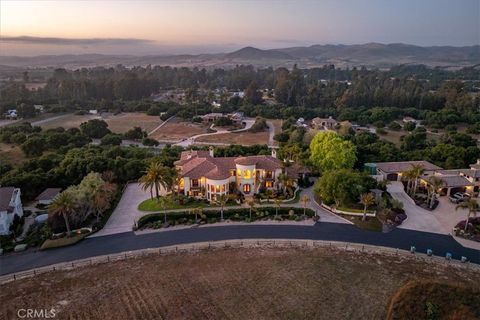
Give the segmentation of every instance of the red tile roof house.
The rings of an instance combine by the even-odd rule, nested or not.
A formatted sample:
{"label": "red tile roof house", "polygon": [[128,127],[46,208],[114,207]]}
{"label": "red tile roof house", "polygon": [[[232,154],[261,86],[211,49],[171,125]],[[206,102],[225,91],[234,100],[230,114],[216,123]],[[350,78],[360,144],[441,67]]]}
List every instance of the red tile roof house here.
{"label": "red tile roof house", "polygon": [[213,147],[208,151],[185,151],[181,153],[181,158],[175,164],[181,178],[178,190],[186,195],[205,198],[211,201],[215,201],[217,197],[224,194],[226,195],[232,192],[231,187],[236,186],[234,188],[246,196],[251,196],[256,193],[258,193],[260,188],[275,189],[280,186],[278,179],[283,170],[282,162],[276,158],[276,151],[272,148],[272,155],[268,156],[264,155],[240,157],[214,157]]}
{"label": "red tile roof house", "polygon": [[23,208],[21,200],[21,193],[19,188],[9,187],[0,188],[0,235],[8,235],[10,232],[9,228],[13,221],[15,215],[18,215],[19,217],[23,216]]}

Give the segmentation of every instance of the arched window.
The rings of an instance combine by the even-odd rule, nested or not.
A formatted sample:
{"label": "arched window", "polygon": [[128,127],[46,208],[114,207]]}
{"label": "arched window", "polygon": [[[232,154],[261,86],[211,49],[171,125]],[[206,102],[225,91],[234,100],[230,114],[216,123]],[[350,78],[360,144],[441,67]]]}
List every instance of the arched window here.
{"label": "arched window", "polygon": [[244,179],[250,179],[251,177],[251,171],[249,170],[244,170]]}

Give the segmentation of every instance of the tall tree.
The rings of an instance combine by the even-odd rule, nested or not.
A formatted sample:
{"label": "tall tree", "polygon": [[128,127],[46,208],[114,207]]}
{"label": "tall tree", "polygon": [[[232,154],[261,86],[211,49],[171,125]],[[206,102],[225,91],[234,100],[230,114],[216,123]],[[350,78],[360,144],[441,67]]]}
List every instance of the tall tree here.
{"label": "tall tree", "polygon": [[365,221],[367,216],[367,211],[368,207],[374,204],[375,204],[375,197],[373,193],[362,193],[360,196],[360,203],[364,206],[363,213],[362,221]]}
{"label": "tall tree", "polygon": [[70,218],[72,214],[74,214],[76,207],[76,203],[74,195],[70,192],[64,191],[57,196],[49,206],[48,210],[50,214],[55,215],[61,215],[63,218],[67,232],[70,236],[71,232],[70,223]]}
{"label": "tall tree", "polygon": [[475,217],[478,212],[480,212],[480,207],[477,201],[473,199],[466,200],[468,201],[463,202],[456,206],[456,210],[460,209],[460,208],[468,210],[466,222],[465,220],[465,226],[464,231],[466,232],[468,228],[469,220],[470,216],[472,215]]}
{"label": "tall tree", "polygon": [[326,171],[336,169],[344,169],[353,168],[356,161],[356,149],[352,142],[345,140],[336,133],[331,131],[325,132],[317,133],[310,144],[310,159],[312,164],[322,171]]}

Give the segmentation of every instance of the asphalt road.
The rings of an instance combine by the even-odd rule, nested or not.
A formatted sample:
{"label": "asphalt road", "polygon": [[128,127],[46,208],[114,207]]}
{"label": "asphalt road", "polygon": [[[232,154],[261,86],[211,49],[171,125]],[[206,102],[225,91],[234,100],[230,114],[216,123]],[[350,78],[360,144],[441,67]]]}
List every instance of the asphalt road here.
{"label": "asphalt road", "polygon": [[409,250],[411,245],[416,246],[418,252],[425,253],[428,248],[432,249],[434,254],[440,256],[445,256],[446,252],[452,253],[454,259],[458,259],[462,256],[466,256],[471,262],[480,264],[480,251],[463,247],[451,237],[446,235],[402,229],[397,229],[389,233],[383,233],[364,231],[353,225],[322,222],[313,226],[275,225],[224,226],[192,229],[187,229],[136,235],[132,232],[128,232],[100,237],[88,238],[74,246],[42,251],[15,253],[0,257],[0,274],[6,274],[48,265],[96,256],[146,248],[153,248],[178,244],[235,239],[301,239],[335,241],[368,244]]}

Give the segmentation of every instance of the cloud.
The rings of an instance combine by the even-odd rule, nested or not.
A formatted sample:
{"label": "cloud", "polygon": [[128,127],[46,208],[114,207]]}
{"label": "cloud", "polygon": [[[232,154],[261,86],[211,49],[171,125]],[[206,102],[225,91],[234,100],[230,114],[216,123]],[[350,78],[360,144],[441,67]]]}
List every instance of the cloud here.
{"label": "cloud", "polygon": [[151,40],[132,38],[65,38],[45,37],[23,36],[16,36],[14,37],[1,37],[0,42],[9,43],[37,44],[42,45],[78,45],[82,46],[95,45],[132,45],[147,44],[152,42]]}

